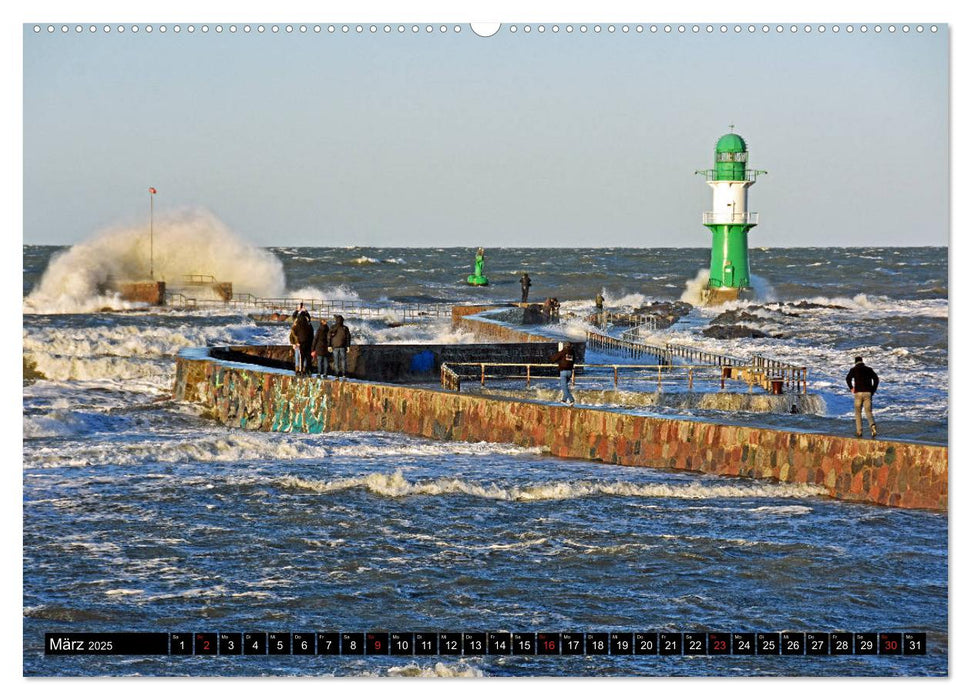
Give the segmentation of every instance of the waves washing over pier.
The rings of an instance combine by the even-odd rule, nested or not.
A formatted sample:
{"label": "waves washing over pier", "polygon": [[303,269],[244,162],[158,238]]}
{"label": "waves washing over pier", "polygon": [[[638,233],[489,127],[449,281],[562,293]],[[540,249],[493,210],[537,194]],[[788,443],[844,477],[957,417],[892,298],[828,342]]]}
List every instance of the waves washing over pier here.
{"label": "waves washing over pier", "polygon": [[281,261],[271,253],[247,242],[209,212],[194,210],[156,216],[153,232],[145,225],[111,227],[53,256],[39,283],[24,300],[24,311],[35,313],[85,313],[108,309],[128,309],[137,307],[109,289],[113,281],[131,281],[153,279],[179,283],[184,275],[212,275],[218,280],[236,280],[235,291],[270,297],[281,295],[284,290],[284,270]]}
{"label": "waves washing over pier", "polygon": [[[287,344],[289,326],[262,318],[266,308],[149,306],[123,301],[108,289],[109,280],[147,276],[147,229],[131,227],[108,230],[72,247],[24,246],[23,306],[24,671],[25,675],[376,675],[383,676],[692,675],[946,675],[948,671],[948,515],[835,501],[814,487],[555,458],[543,449],[506,444],[438,442],[386,432],[264,433],[230,429],[214,421],[196,405],[172,400],[176,353],[195,346]],[[668,329],[644,330],[643,343],[671,343],[739,357],[762,355],[808,368],[808,390],[820,398],[816,414],[758,416],[688,408],[640,407],[640,412],[706,421],[764,423],[783,430],[852,434],[852,398],[843,379],[858,353],[881,375],[874,407],[882,438],[945,444],[948,426],[948,265],[944,248],[752,249],[751,266],[758,283],[754,299],[692,310]],[[167,280],[204,272],[259,297],[321,298],[352,303],[425,305],[519,301],[521,272],[531,275],[530,301],[559,297],[564,336],[583,338],[599,291],[609,310],[630,313],[654,301],[677,301],[699,285],[709,252],[703,248],[637,249],[486,249],[487,288],[467,287],[474,248],[255,247],[206,211],[155,218],[154,272]],[[929,655],[764,659],[734,656],[672,661],[664,656],[470,656],[462,658],[320,657],[219,658],[213,667],[164,658],[44,657],[44,631],[242,631],[257,630],[519,631],[926,631]],[[403,325],[345,314],[355,343],[475,342],[443,316]],[[727,340],[703,334],[726,311],[736,312],[729,323],[759,332]],[[637,362],[588,350],[587,363]]]}

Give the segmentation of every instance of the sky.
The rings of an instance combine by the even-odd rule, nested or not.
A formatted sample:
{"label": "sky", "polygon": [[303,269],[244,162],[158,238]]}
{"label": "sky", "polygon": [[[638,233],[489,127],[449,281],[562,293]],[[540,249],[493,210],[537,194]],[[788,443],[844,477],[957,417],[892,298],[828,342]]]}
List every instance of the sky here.
{"label": "sky", "polygon": [[149,226],[149,186],[156,187],[155,214],[198,208],[208,210],[241,236],[260,245],[637,247],[710,245],[701,217],[711,206],[711,191],[696,170],[712,168],[715,141],[733,128],[748,142],[750,167],[767,171],[750,190],[749,209],[759,213],[760,225],[749,235],[753,246],[947,245],[949,233],[948,24],[910,24],[853,31],[818,31],[818,24],[749,29],[701,23],[650,32],[650,23],[599,22],[549,22],[505,23],[494,37],[477,37],[466,23],[404,25],[405,33],[341,24],[273,31],[241,31],[246,22],[208,22],[209,32],[183,30],[118,32],[118,28],[61,32],[58,22],[54,33],[23,26],[23,242],[69,245],[114,225]]}

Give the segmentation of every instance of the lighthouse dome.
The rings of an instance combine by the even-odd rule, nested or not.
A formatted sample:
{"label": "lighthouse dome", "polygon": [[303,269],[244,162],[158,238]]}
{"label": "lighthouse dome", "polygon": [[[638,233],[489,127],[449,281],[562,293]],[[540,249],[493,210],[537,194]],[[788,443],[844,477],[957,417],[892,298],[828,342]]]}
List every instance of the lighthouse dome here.
{"label": "lighthouse dome", "polygon": [[732,133],[721,136],[716,145],[715,153],[732,153],[743,152],[747,150],[744,140],[739,135]]}

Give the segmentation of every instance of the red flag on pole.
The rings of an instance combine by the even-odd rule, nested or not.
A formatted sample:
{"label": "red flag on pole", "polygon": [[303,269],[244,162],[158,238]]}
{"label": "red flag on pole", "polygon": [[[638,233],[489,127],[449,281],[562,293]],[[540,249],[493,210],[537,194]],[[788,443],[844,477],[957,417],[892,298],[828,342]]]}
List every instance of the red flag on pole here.
{"label": "red flag on pole", "polygon": [[156,194],[157,192],[156,188],[150,186],[149,191],[152,194]]}

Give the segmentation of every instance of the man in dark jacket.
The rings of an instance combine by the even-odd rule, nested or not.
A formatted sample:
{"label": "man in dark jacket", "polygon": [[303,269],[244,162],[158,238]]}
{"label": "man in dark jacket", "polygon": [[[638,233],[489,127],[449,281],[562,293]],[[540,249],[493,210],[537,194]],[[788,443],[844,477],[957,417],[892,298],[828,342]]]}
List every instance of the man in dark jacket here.
{"label": "man in dark jacket", "polygon": [[295,373],[299,376],[308,374],[310,363],[310,353],[314,335],[313,328],[308,315],[298,313],[290,332],[290,343],[294,348]]}
{"label": "man in dark jacket", "polygon": [[526,304],[527,300],[530,286],[531,286],[531,280],[527,272],[524,272],[520,280],[521,284],[522,296],[521,302]]}
{"label": "man in dark jacket", "polygon": [[311,348],[311,358],[315,361],[318,375],[323,376],[327,375],[329,356],[328,347],[330,347],[329,334],[330,336],[329,327],[325,319],[321,316],[318,328],[314,336]]}
{"label": "man in dark jacket", "polygon": [[862,437],[862,410],[865,409],[872,437],[876,437],[877,430],[872,411],[872,396],[876,393],[879,382],[877,374],[869,367],[865,365],[861,356],[857,356],[853,367],[846,376],[847,385],[854,395],[854,406],[856,430],[856,437]]}
{"label": "man in dark jacket", "polygon": [[559,371],[562,394],[561,402],[573,406],[575,402],[569,387],[574,368],[574,353],[570,342],[564,342],[559,351],[550,358],[550,361],[557,363]]}
{"label": "man in dark jacket", "polygon": [[330,332],[330,346],[329,350],[333,352],[335,369],[335,373],[338,378],[346,378],[347,374],[347,349],[350,345],[351,337],[350,331],[344,324],[344,318],[339,314],[334,316],[335,326]]}

